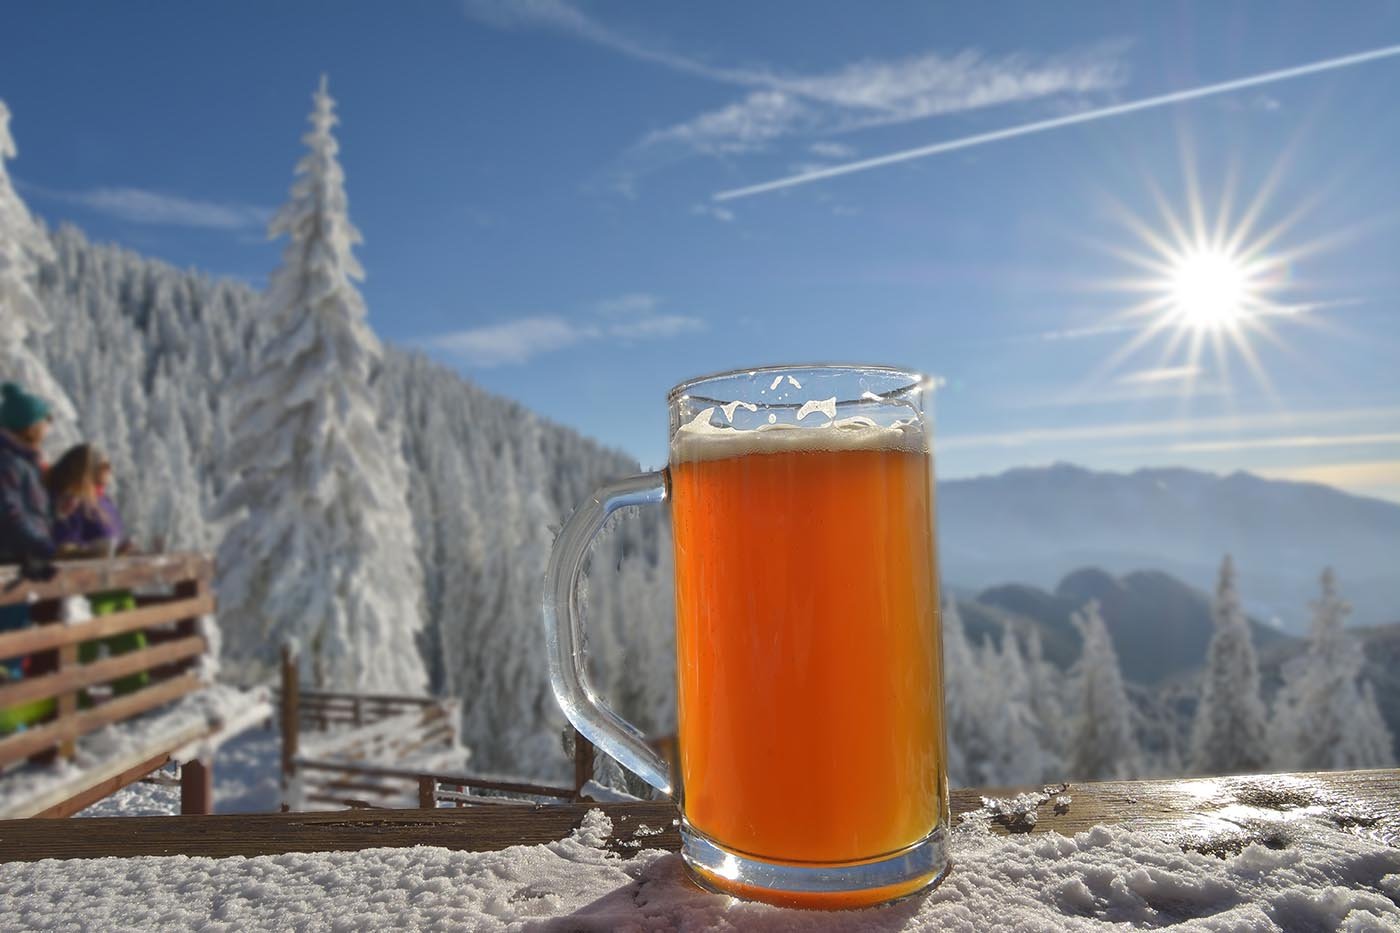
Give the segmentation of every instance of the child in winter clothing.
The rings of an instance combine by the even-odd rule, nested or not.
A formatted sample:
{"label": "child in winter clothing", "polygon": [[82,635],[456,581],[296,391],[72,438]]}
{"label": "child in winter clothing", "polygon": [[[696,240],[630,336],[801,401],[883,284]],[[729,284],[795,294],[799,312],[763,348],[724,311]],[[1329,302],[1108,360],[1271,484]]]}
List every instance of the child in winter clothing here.
{"label": "child in winter clothing", "polygon": [[97,448],[88,444],[80,444],[68,450],[50,470],[47,479],[47,486],[53,504],[55,544],[61,556],[102,556],[129,547],[123,540],[123,527],[115,506],[105,494],[105,486],[110,477],[110,465]]}
{"label": "child in winter clothing", "polygon": [[[102,556],[130,549],[129,542],[123,542],[123,527],[115,506],[103,492],[110,481],[110,464],[97,448],[87,443],[69,449],[51,468],[47,477],[47,485],[54,505],[55,523],[54,534],[59,556]],[[82,663],[95,661],[105,654],[116,655],[146,647],[147,641],[143,632],[135,631],[81,644],[79,656]],[[137,608],[131,591],[119,590],[89,594],[88,600],[94,617]],[[112,682],[113,693],[120,695],[139,689],[149,683],[149,673],[139,672]]]}
{"label": "child in winter clothing", "polygon": [[[50,502],[42,480],[40,448],[49,426],[50,408],[42,399],[26,393],[14,383],[5,383],[0,389],[0,564],[31,565],[49,560],[55,552],[50,516]],[[47,716],[53,706],[53,700],[42,700],[0,710],[0,735],[12,731]],[[31,622],[29,605],[20,604],[0,607],[0,633],[27,627]],[[28,658],[0,658],[0,683],[23,678]]]}

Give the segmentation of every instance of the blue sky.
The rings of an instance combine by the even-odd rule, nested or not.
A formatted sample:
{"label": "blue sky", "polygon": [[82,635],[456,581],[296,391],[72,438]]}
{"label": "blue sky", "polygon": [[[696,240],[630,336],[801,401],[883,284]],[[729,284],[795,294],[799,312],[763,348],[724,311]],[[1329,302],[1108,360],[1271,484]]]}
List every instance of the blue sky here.
{"label": "blue sky", "polygon": [[[1109,470],[1171,464],[1316,480],[1400,500],[1400,115],[1395,108],[1399,57],[721,202],[716,193],[845,162],[1400,43],[1400,3],[958,4],[480,2],[29,4],[8,9],[0,36],[0,97],[10,105],[20,156],[9,168],[36,214],[157,257],[261,284],[279,256],[261,229],[288,189],[315,82],[326,71],[343,120],[339,133],[372,323],[387,341],[420,347],[490,388],[654,464],[664,455],[665,388],[696,373],[769,362],[850,358],[918,367],[947,379],[938,404],[940,474],[953,477],[1063,459]],[[1166,215],[1189,227],[1195,202],[1211,230],[1240,231],[1249,261],[1236,323],[1220,330],[1166,322],[1182,308]]]}

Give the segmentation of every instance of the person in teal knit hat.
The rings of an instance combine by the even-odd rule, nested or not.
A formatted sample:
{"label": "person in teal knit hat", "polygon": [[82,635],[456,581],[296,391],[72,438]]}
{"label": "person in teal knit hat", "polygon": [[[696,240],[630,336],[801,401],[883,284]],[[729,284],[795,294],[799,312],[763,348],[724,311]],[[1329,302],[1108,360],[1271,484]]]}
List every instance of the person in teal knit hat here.
{"label": "person in teal knit hat", "polygon": [[[40,447],[49,427],[50,409],[43,399],[25,392],[15,383],[5,383],[0,389],[0,563],[30,566],[47,562],[55,553],[49,496],[42,480]],[[47,715],[53,700],[41,700],[0,711],[0,735]],[[0,606],[0,632],[22,628],[31,624],[28,604]],[[0,683],[24,677],[24,658],[0,658]]]}

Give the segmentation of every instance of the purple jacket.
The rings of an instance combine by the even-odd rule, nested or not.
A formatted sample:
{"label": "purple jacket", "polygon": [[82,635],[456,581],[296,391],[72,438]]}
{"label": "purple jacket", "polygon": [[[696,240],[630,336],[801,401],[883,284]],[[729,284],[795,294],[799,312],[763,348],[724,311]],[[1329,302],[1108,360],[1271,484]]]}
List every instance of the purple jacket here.
{"label": "purple jacket", "polygon": [[108,540],[120,544],[124,536],[124,530],[116,507],[105,494],[99,496],[95,508],[81,502],[66,517],[56,517],[54,523],[54,537],[56,545],[89,545]]}
{"label": "purple jacket", "polygon": [[54,549],[49,510],[49,498],[42,482],[38,454],[13,440],[8,434],[0,431],[0,564],[17,563],[24,559],[46,559],[52,557]]}

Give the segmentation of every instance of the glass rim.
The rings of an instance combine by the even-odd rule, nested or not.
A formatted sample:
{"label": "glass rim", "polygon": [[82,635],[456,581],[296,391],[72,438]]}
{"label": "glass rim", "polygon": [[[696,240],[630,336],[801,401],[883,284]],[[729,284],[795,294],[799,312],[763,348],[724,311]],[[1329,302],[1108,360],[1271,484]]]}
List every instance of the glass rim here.
{"label": "glass rim", "polygon": [[[908,380],[907,384],[879,393],[873,393],[880,399],[893,398],[912,389],[936,387],[941,382],[938,378],[911,368],[881,364],[822,361],[816,362],[766,365],[755,367],[742,367],[696,376],[678,383],[669,390],[666,397],[668,404],[674,403],[700,385],[725,379],[748,377],[763,374],[788,374],[800,371],[825,371],[833,373],[873,372],[895,377],[902,377]],[[838,400],[838,404],[845,402],[854,400]]]}

